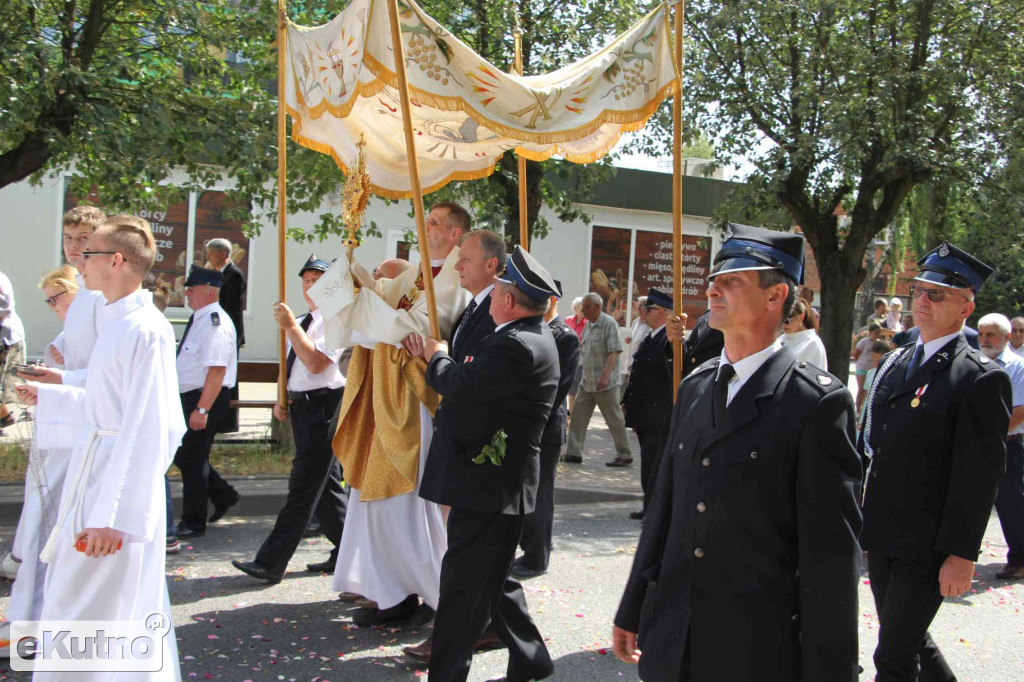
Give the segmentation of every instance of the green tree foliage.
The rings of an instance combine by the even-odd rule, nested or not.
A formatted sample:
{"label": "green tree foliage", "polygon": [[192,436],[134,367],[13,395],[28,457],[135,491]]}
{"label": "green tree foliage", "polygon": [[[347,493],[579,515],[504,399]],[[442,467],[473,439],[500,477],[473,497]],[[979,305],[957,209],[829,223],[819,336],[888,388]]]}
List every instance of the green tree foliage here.
{"label": "green tree foliage", "polygon": [[[736,194],[733,209],[741,202],[745,213],[781,217],[780,226],[799,225],[814,251],[822,281],[823,335],[832,372],[846,379],[855,294],[865,278],[864,256],[877,237],[894,222],[906,198],[919,185],[942,177],[973,176],[995,160],[991,109],[1000,104],[999,86],[1019,62],[1023,7],[1019,0],[987,0],[970,4],[954,0],[910,0],[898,3],[875,0],[803,0],[799,2],[766,2],[762,0],[692,0],[687,6],[688,62],[686,88],[690,123],[711,133],[722,160],[748,159],[755,167],[746,192]],[[842,209],[850,215],[849,223],[841,224],[837,214]]]}
{"label": "green tree foliage", "polygon": [[[73,171],[72,189],[78,193],[95,186],[109,208],[135,210],[155,206],[188,191],[228,181],[241,219],[253,230],[276,215],[276,2],[209,0],[199,3],[170,0],[8,0],[0,8],[0,186],[57,171]],[[568,3],[546,0],[440,0],[424,3],[424,9],[500,68],[510,70],[514,53],[512,27],[522,25],[525,73],[538,73],[558,68],[593,51],[640,18],[653,4],[632,0]],[[320,238],[340,232],[336,202],[343,176],[330,157],[288,143],[288,212],[319,212],[326,201],[328,208],[310,234],[292,230],[291,238]],[[427,199],[459,198],[470,202],[481,223],[496,229],[506,227],[518,239],[518,183],[515,158],[510,152],[500,161],[498,171],[485,181],[457,184]],[[607,161],[587,167],[570,190],[557,190],[548,177],[569,172],[553,161],[528,164],[529,213],[534,235],[543,236],[548,228],[539,211],[547,205],[564,221],[587,218],[573,202],[614,171]],[[348,4],[343,0],[295,0],[288,3],[289,18],[301,25],[324,24]],[[169,185],[174,170],[188,177]]]}

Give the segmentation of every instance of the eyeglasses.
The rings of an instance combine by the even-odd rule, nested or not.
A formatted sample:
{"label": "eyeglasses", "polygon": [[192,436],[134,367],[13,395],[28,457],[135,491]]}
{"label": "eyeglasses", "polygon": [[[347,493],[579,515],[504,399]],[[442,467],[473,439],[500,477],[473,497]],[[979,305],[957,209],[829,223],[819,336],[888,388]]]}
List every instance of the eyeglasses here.
{"label": "eyeglasses", "polygon": [[58,298],[68,292],[65,290],[45,299],[46,302],[49,307],[54,308],[56,307],[56,303]]}
{"label": "eyeglasses", "polygon": [[966,300],[970,300],[968,296],[959,293],[937,289],[925,288],[914,285],[909,287],[909,294],[911,298],[915,300],[919,299],[923,296],[926,296],[930,302],[937,303],[944,301],[948,294],[962,297]]}
{"label": "eyeglasses", "polygon": [[[120,254],[120,252],[116,251],[90,251],[86,250],[81,253],[82,258],[86,259],[94,255],[109,255]],[[121,253],[123,260],[127,261],[127,259]]]}

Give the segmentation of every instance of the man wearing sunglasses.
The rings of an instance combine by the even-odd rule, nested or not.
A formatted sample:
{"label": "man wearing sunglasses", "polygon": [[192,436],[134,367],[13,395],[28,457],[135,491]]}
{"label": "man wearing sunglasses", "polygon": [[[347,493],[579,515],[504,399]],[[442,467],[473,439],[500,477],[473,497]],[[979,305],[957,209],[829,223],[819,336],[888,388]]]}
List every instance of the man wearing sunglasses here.
{"label": "man wearing sunglasses", "polygon": [[868,551],[870,582],[880,620],[879,641],[874,654],[878,682],[956,679],[927,630],[945,597],[957,597],[970,589],[976,561],[1004,468],[1011,399],[1011,381],[995,362],[969,346],[961,330],[975,308],[974,297],[994,269],[954,246],[944,243],[918,261],[919,272],[910,291],[919,339],[883,357],[868,399],[859,448],[870,465],[866,479],[862,547]]}

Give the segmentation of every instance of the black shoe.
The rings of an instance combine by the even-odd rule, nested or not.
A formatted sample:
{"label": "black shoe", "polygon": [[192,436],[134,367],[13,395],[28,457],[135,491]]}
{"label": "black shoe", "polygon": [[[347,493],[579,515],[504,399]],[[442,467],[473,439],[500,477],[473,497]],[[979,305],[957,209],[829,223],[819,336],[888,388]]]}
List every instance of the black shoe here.
{"label": "black shoe", "polygon": [[540,576],[546,574],[547,570],[538,570],[530,568],[520,564],[514,564],[510,572],[510,575],[518,579],[528,579]]}
{"label": "black shoe", "polygon": [[283,578],[283,573],[277,573],[255,561],[247,562],[232,560],[231,564],[236,568],[244,573],[255,578],[268,581],[272,584],[276,584],[281,582]]}
{"label": "black shoe", "polygon": [[624,467],[632,464],[634,459],[630,458],[617,457],[612,460],[606,462],[606,466],[611,467]]}
{"label": "black shoe", "polygon": [[331,559],[318,563],[307,564],[307,571],[317,573],[335,574],[336,561],[330,560]]}
{"label": "black shoe", "polygon": [[405,618],[413,613],[419,605],[419,595],[409,595],[400,603],[392,607],[384,609],[361,609],[354,614],[352,622],[361,627],[368,627]]}
{"label": "black shoe", "polygon": [[231,507],[237,504],[241,497],[241,495],[236,493],[236,495],[233,501],[224,506],[220,506],[214,505],[214,510],[208,519],[208,523],[214,523],[222,519]]}
{"label": "black shoe", "polygon": [[583,460],[582,456],[567,455],[563,455],[559,458],[561,462],[566,463],[582,464]]}
{"label": "black shoe", "polygon": [[179,540],[186,540],[205,536],[205,529],[196,529],[185,526],[181,524],[178,524],[175,529],[175,534]]}
{"label": "black shoe", "polygon": [[644,519],[645,515],[645,510],[641,509],[641,510],[629,513],[629,518],[636,520],[640,520]]}

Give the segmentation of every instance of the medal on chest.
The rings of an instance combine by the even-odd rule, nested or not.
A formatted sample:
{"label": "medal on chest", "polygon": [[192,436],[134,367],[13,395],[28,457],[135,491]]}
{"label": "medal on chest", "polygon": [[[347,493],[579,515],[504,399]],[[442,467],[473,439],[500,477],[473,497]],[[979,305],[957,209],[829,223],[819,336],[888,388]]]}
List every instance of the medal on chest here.
{"label": "medal on chest", "polygon": [[925,392],[930,384],[926,384],[915,391],[915,397],[911,400],[910,404],[912,408],[916,408],[920,406],[921,402],[921,397]]}

